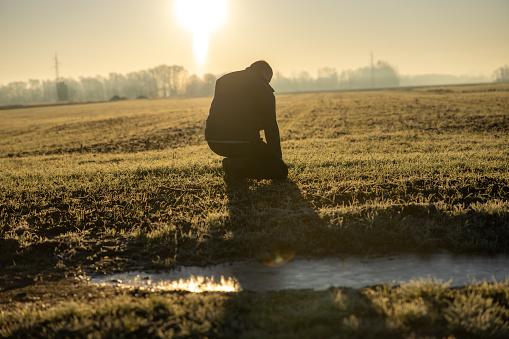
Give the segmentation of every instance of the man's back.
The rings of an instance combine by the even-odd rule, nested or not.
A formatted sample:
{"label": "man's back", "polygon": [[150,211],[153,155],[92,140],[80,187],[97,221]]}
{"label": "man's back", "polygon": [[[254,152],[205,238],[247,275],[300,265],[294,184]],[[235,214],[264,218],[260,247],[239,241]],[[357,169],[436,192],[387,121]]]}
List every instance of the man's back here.
{"label": "man's back", "polygon": [[229,140],[248,141],[256,141],[259,137],[259,131],[263,129],[268,125],[267,120],[275,120],[275,101],[272,88],[265,82],[252,69],[248,68],[244,70],[230,73],[218,79],[216,83],[214,98],[211,105],[208,120],[207,118],[206,139],[209,141],[225,141]]}

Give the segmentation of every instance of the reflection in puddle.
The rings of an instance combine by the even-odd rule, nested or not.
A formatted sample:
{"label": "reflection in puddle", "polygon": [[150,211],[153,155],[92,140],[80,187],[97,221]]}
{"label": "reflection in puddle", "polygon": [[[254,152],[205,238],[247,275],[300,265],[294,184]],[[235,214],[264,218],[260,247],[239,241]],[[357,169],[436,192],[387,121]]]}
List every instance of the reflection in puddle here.
{"label": "reflection in puddle", "polygon": [[360,288],[377,284],[399,284],[415,280],[432,278],[446,282],[450,281],[450,286],[462,286],[477,281],[504,281],[509,278],[509,256],[453,256],[444,254],[423,257],[411,255],[377,258],[364,258],[354,257],[342,259],[338,258],[312,259],[294,259],[280,266],[269,266],[256,262],[239,262],[205,267],[189,266],[163,272],[131,272],[87,277],[91,283],[143,288],[151,290],[182,290],[195,292],[216,291],[236,292],[241,290],[262,291],[293,289],[304,289],[325,290],[331,286],[342,287]]}
{"label": "reflection in puddle", "polygon": [[236,280],[232,278],[225,279],[224,276],[221,276],[219,282],[215,282],[214,276],[208,277],[199,276],[197,277],[191,276],[187,279],[183,278],[176,280],[172,280],[162,279],[155,274],[150,275],[135,273],[131,272],[126,274],[117,274],[118,278],[114,278],[110,277],[100,283],[104,284],[115,284],[119,286],[132,287],[136,287],[154,291],[187,291],[196,293],[217,291],[224,292],[236,292],[241,291],[240,286]]}

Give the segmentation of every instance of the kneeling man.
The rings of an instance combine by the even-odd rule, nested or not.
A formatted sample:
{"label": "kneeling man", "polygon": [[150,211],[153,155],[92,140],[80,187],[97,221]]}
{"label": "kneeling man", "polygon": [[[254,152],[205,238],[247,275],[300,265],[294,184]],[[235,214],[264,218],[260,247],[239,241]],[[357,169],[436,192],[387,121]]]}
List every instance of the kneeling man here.
{"label": "kneeling man", "polygon": [[[244,70],[234,72],[224,75],[216,81],[215,92],[206,125],[205,136],[211,150],[217,154],[225,157],[223,161],[223,168],[225,172],[225,180],[236,178],[271,179],[286,179],[289,169],[282,159],[279,130],[276,118],[275,100],[274,91],[269,84],[273,75],[272,69],[266,61],[261,60],[255,62]],[[260,130],[264,130],[266,143],[260,137]]]}

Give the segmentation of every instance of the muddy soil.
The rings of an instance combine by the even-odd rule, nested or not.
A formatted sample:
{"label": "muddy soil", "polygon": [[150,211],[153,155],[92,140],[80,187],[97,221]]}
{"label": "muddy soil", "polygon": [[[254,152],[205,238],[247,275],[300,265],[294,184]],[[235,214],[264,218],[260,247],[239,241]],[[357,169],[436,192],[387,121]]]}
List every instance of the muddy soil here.
{"label": "muddy soil", "polygon": [[89,301],[101,298],[105,298],[111,295],[116,295],[128,293],[128,290],[109,287],[99,287],[86,284],[78,277],[56,272],[45,271],[44,273],[32,274],[25,272],[20,272],[12,274],[6,274],[4,273],[0,275],[0,313],[7,310],[20,309],[24,309],[33,306],[41,306],[44,308],[59,304],[66,301]]}

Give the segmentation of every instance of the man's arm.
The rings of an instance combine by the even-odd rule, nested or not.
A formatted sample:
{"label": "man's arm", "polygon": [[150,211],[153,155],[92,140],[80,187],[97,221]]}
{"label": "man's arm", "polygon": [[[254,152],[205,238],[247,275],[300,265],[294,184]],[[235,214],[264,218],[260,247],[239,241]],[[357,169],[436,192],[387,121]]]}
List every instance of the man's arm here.
{"label": "man's arm", "polygon": [[271,93],[264,96],[261,102],[261,108],[262,122],[265,134],[266,141],[269,147],[271,147],[279,156],[282,160],[282,154],[280,142],[280,135],[278,125],[276,119],[276,113],[275,96]]}

